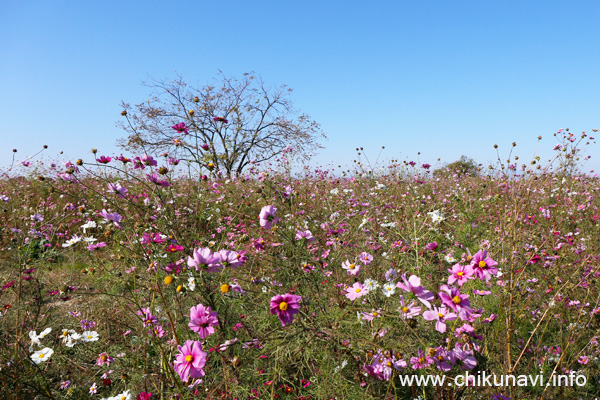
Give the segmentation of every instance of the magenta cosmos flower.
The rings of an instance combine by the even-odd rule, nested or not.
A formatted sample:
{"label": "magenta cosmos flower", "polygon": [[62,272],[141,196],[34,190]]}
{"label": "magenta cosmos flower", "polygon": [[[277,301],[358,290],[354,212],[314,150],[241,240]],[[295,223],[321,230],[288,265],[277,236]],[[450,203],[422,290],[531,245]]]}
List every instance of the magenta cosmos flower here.
{"label": "magenta cosmos flower", "polygon": [[179,353],[176,357],[173,368],[179,375],[183,382],[187,382],[191,376],[191,378],[198,378],[206,375],[203,369],[206,363],[207,353],[203,351],[201,343],[197,341],[187,340],[183,346],[178,346]]}
{"label": "magenta cosmos flower", "polygon": [[438,294],[443,304],[450,308],[457,313],[462,320],[467,320],[472,311],[470,307],[469,295],[463,294],[460,293],[459,289],[455,288],[451,288],[446,285],[442,285],[440,288],[441,292]]}
{"label": "magenta cosmos flower", "polygon": [[259,215],[260,225],[261,226],[267,229],[271,229],[272,224],[279,222],[279,218],[275,217],[275,214],[278,208],[274,208],[271,204],[263,207]]}
{"label": "magenta cosmos flower", "polygon": [[474,273],[479,279],[489,281],[492,275],[496,275],[498,270],[495,267],[499,264],[488,256],[487,250],[484,251],[480,250],[472,257],[471,261],[471,265],[474,271]]}
{"label": "magenta cosmos flower", "polygon": [[188,325],[191,330],[198,333],[202,339],[206,338],[208,336],[212,335],[215,331],[214,327],[219,325],[218,316],[218,312],[212,311],[210,307],[206,307],[201,304],[197,304],[199,305],[191,307],[190,312],[190,321]]}
{"label": "magenta cosmos flower", "polygon": [[421,369],[426,368],[432,364],[434,363],[434,362],[433,358],[426,355],[427,354],[420,349],[418,351],[418,356],[416,357],[411,357],[410,361],[413,369]]}
{"label": "magenta cosmos flower", "polygon": [[283,295],[277,295],[271,298],[270,303],[270,310],[271,314],[277,314],[283,326],[292,322],[293,318],[293,315],[298,314],[301,307],[299,303],[303,297],[287,293]]}
{"label": "magenta cosmos flower", "polygon": [[349,298],[349,299],[353,301],[358,298],[363,296],[369,293],[369,289],[363,286],[360,282],[356,282],[352,287],[348,287],[345,296]]}
{"label": "magenta cosmos flower", "polygon": [[176,130],[177,132],[182,133],[186,135],[189,134],[188,130],[190,129],[185,125],[186,124],[182,122],[172,126],[172,129]]}

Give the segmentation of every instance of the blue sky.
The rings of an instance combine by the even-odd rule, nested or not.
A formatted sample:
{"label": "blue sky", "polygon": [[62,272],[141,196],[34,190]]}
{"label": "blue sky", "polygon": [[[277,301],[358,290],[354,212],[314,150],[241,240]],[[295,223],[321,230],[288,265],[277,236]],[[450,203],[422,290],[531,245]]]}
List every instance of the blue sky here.
{"label": "blue sky", "polygon": [[[362,146],[372,160],[385,145],[381,159],[416,160],[418,151],[421,162],[453,161],[464,154],[484,164],[497,158],[493,145],[498,143],[502,154],[507,154],[514,140],[521,159],[529,160],[535,149],[538,134],[543,136],[539,152],[548,157],[556,141],[551,135],[562,127],[578,133],[600,127],[600,30],[598,26],[600,2],[594,1],[279,1],[37,1],[5,0],[0,2],[0,171],[9,164],[15,147],[20,160],[48,144],[44,158],[54,158],[62,149],[65,159],[91,158],[90,148],[97,147],[100,154],[121,153],[114,143],[125,133],[114,125],[120,118],[120,101],[135,103],[148,99],[152,90],[141,85],[142,80],[175,78],[178,72],[190,83],[202,85],[211,81],[221,69],[225,75],[237,76],[253,70],[272,86],[285,84],[294,89],[292,96],[295,106],[318,121],[329,138],[314,161],[315,165],[350,165],[355,156],[355,148]],[[586,169],[600,170],[600,153],[594,145]]]}

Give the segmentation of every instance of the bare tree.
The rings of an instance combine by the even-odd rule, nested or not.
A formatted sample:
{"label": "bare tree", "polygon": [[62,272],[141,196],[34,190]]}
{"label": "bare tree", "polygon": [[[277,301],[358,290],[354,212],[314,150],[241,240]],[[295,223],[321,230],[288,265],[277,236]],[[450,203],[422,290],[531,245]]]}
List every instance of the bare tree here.
{"label": "bare tree", "polygon": [[293,148],[295,154],[305,157],[313,150],[321,147],[316,140],[326,135],[320,130],[320,125],[304,114],[300,114],[294,109],[289,97],[291,90],[284,85],[275,89],[268,88],[261,79],[247,73],[240,79],[221,76],[220,82],[197,89],[185,83],[181,77],[173,81],[154,81],[146,85],[157,92],[148,100],[133,107],[123,101],[123,114],[127,121],[118,123],[129,135],[118,141],[119,146],[130,151],[153,153],[165,152],[213,171],[223,171],[228,174],[239,173],[252,162],[261,162],[272,159],[287,149]]}

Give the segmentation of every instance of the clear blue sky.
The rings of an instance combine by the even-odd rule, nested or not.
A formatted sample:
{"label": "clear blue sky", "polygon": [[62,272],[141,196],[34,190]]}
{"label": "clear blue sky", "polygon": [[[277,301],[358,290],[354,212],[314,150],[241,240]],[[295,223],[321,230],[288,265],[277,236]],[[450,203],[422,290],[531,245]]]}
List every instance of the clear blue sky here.
{"label": "clear blue sky", "polygon": [[[46,157],[52,158],[62,150],[68,158],[91,158],[90,148],[95,147],[103,154],[121,153],[114,142],[125,133],[114,125],[120,117],[120,100],[136,104],[148,98],[152,91],[139,83],[150,78],[171,79],[178,73],[191,83],[202,85],[212,80],[220,69],[228,76],[254,71],[271,85],[289,84],[295,105],[320,123],[329,137],[314,163],[350,165],[357,146],[363,146],[371,158],[375,158],[383,144],[387,147],[381,158],[417,159],[434,164],[438,158],[450,162],[465,154],[484,164],[495,159],[494,143],[506,154],[513,140],[522,159],[532,156],[538,135],[542,135],[543,156],[556,142],[551,135],[562,127],[578,133],[600,127],[600,2],[596,1],[255,1],[44,1],[1,0],[0,9],[0,169],[8,165],[15,147],[20,160],[47,144]],[[595,145],[586,168],[600,170],[600,152]]]}

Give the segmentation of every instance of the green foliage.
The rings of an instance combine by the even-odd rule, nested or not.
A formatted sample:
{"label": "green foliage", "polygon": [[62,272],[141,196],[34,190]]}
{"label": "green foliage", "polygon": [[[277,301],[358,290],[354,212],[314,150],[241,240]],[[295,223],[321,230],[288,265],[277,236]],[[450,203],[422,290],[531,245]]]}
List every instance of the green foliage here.
{"label": "green foliage", "polygon": [[464,177],[468,176],[473,177],[477,176],[479,173],[479,168],[477,164],[473,159],[463,155],[458,160],[448,164],[441,168],[434,170],[433,175],[435,177],[451,177],[452,175],[456,175],[460,177]]}

